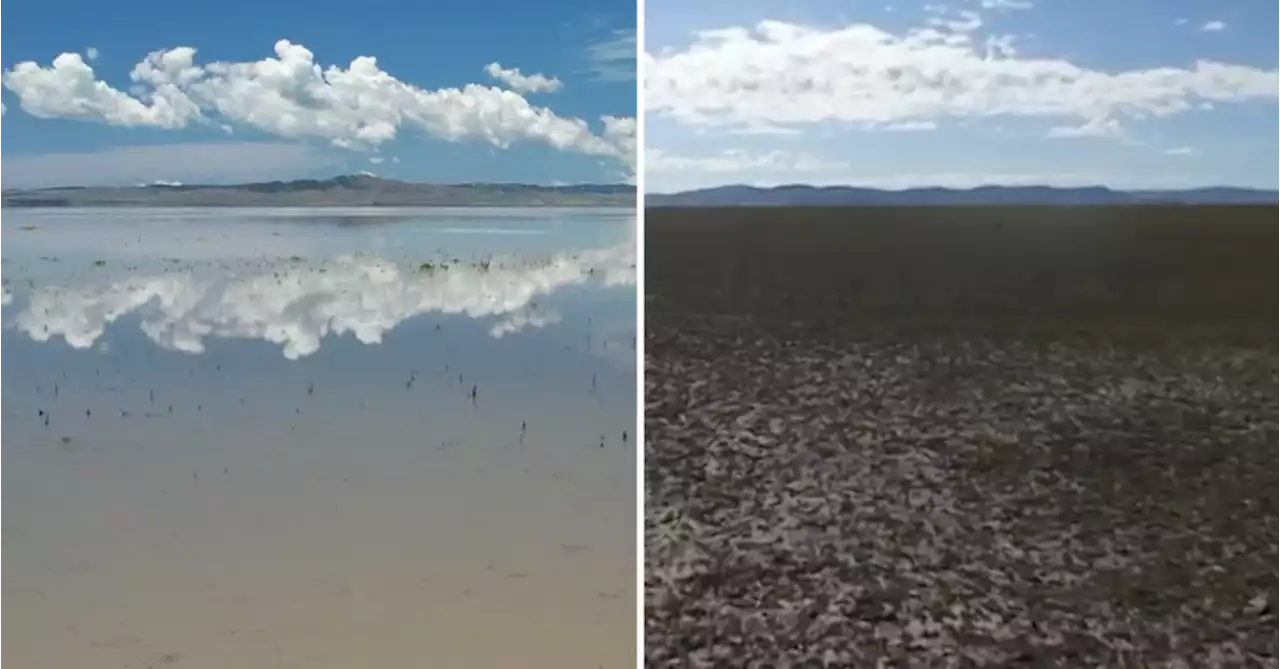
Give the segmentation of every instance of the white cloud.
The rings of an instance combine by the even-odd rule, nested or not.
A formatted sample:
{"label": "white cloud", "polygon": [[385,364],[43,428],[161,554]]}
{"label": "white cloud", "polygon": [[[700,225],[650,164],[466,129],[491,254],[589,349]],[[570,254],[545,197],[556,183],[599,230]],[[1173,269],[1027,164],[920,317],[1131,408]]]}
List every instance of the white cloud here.
{"label": "white cloud", "polygon": [[1174,21],[1174,25],[1179,26],[1185,25],[1190,21],[1184,17],[1180,17]]}
{"label": "white cloud", "polygon": [[1032,1],[1027,0],[981,0],[981,7],[984,9],[1007,10],[1026,10],[1030,9],[1034,6]]}
{"label": "white cloud", "polygon": [[1118,120],[1110,118],[1102,118],[1100,119],[1092,119],[1078,126],[1056,126],[1051,128],[1048,133],[1049,137],[1060,138],[1112,137],[1123,137],[1123,128]]}
{"label": "white cloud", "polygon": [[1105,72],[1058,59],[1021,57],[1013,53],[1007,37],[983,41],[949,23],[894,34],[865,23],[827,29],[767,20],[751,29],[738,27],[698,32],[691,46],[646,54],[645,105],[656,116],[695,126],[787,126],[834,121],[867,128],[891,123],[1005,116],[1044,118],[1095,129],[1117,127],[1133,117],[1166,117],[1192,109],[1200,102],[1274,101],[1277,97],[1277,70],[1202,60],[1187,68],[1171,67]]}
{"label": "white cloud", "polygon": [[1192,147],[1186,146],[1177,147],[1168,149],[1163,153],[1170,156],[1193,156],[1198,154]]}
{"label": "white cloud", "polygon": [[90,46],[86,48],[85,53],[86,57],[90,62],[97,60],[99,53],[98,48]]}
{"label": "white cloud", "polygon": [[1216,32],[1225,30],[1227,26],[1223,21],[1217,20],[1213,20],[1206,23],[1202,26],[1202,31],[1207,32]]}
{"label": "white cloud", "polygon": [[172,129],[185,127],[200,116],[198,107],[184,96],[175,99],[159,94],[146,96],[149,100],[140,100],[96,80],[94,73],[78,53],[64,53],[55,58],[51,66],[46,68],[29,61],[19,63],[3,74],[3,85],[19,97],[21,109],[38,118],[75,118],[101,120],[113,125],[130,126],[150,126]]}
{"label": "white cloud", "polygon": [[546,93],[558,91],[563,87],[563,83],[555,77],[548,77],[539,73],[525,75],[517,68],[505,69],[498,62],[487,64],[485,71],[491,77],[505,84],[512,90],[518,93]]}
{"label": "white cloud", "polygon": [[637,49],[636,34],[634,30],[614,30],[607,39],[587,46],[586,55],[588,63],[588,70],[598,81],[617,82],[635,81],[636,75],[636,59]]}
{"label": "white cloud", "polygon": [[629,173],[634,173],[637,150],[637,123],[635,117],[622,117],[606,116],[601,118],[604,124],[604,137],[610,145],[616,147],[626,162],[626,166]]}
{"label": "white cloud", "polygon": [[384,158],[377,156],[371,156],[368,161],[372,164],[380,164],[384,162]]}
{"label": "white cloud", "polygon": [[187,183],[218,183],[251,181],[257,179],[295,178],[308,175],[333,165],[336,161],[332,152],[305,145],[281,142],[248,142],[222,141],[212,142],[114,148],[102,151],[37,154],[33,155],[6,154],[0,165],[0,178],[7,187],[34,188],[73,184],[84,186],[120,186],[159,181],[181,181]]}
{"label": "white cloud", "polygon": [[557,313],[531,308],[525,308],[508,316],[507,319],[493,326],[490,330],[490,335],[495,338],[502,338],[507,335],[517,333],[527,329],[538,329],[561,322],[561,316]]}
{"label": "white cloud", "polygon": [[344,148],[369,149],[394,139],[402,128],[412,128],[447,141],[480,141],[502,149],[516,142],[540,143],[561,150],[633,162],[616,145],[594,133],[583,119],[560,116],[548,108],[534,106],[515,91],[475,84],[429,91],[398,80],[378,67],[375,57],[356,57],[347,67],[321,67],[307,48],[281,39],[275,46],[275,56],[256,61],[195,63],[195,48],[181,47],[152,52],[132,70],[133,96],[100,81],[78,53],[61,54],[48,68],[31,61],[19,63],[3,75],[3,85],[19,97],[22,109],[35,116],[89,119],[123,126],[150,126],[174,129],[217,118],[223,124],[247,126],[285,138],[318,138]]}
{"label": "white cloud", "polygon": [[1011,58],[1017,55],[1017,51],[1015,45],[1016,37],[1012,35],[989,35],[984,39],[985,55],[989,58]]}
{"label": "white cloud", "polygon": [[109,325],[130,313],[140,316],[143,334],[163,347],[191,353],[202,353],[206,337],[260,339],[280,345],[286,358],[296,359],[316,353],[327,335],[349,333],[365,344],[379,343],[387,332],[409,318],[431,312],[503,319],[490,330],[495,337],[556,322],[556,315],[534,311],[534,302],[561,289],[597,281],[606,286],[627,286],[635,284],[634,243],[557,256],[536,264],[514,258],[495,258],[487,269],[471,265],[425,272],[369,257],[344,257],[319,269],[299,267],[289,271],[201,278],[191,275],[142,276],[98,284],[36,288],[12,325],[38,342],[61,336],[72,348],[92,348]]}

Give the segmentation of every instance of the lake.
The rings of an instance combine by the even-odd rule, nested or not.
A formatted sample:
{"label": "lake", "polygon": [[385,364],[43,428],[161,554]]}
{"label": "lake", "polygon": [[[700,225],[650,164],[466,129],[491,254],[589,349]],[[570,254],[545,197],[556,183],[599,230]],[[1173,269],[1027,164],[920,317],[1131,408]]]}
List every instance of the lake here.
{"label": "lake", "polygon": [[7,210],[3,222],[3,496],[5,641],[2,659],[21,667],[551,667],[622,667],[635,663],[636,553],[635,215],[629,210],[97,210]]}

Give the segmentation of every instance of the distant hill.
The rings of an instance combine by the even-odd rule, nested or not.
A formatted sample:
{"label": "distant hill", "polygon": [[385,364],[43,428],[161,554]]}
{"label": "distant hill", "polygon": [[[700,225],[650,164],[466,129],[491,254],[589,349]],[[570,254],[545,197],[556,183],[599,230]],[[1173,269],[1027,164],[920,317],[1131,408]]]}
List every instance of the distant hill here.
{"label": "distant hill", "polygon": [[630,185],[591,184],[558,186],[480,183],[464,184],[426,184],[400,181],[362,174],[339,176],[331,179],[282,181],[233,185],[158,184],[132,187],[63,187],[26,190],[6,189],[3,193],[3,207],[152,206],[177,207],[248,207],[252,206],[325,207],[384,206],[388,207],[431,206],[501,206],[506,207],[581,206],[630,207],[635,206],[635,187]]}
{"label": "distant hill", "polygon": [[646,196],[646,207],[802,206],[875,206],[1046,205],[1205,204],[1280,204],[1280,195],[1277,191],[1233,188],[1208,188],[1162,191],[1118,191],[1103,187],[1060,188],[1043,186],[987,186],[970,189],[918,188],[899,190],[847,187],[823,187],[792,185],[769,188],[735,185],[671,194],[651,194]]}

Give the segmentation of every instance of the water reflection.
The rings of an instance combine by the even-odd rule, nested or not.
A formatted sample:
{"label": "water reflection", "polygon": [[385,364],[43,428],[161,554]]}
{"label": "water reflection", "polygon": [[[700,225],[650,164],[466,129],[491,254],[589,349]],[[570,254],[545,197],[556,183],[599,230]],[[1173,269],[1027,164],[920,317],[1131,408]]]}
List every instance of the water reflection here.
{"label": "water reflection", "polygon": [[332,224],[299,216],[119,213],[93,217],[77,212],[5,212],[3,413],[5,558],[4,604],[12,606],[3,657],[22,666],[350,666],[521,667],[625,666],[634,661],[634,259],[632,219],[618,215],[420,212],[375,229]]}
{"label": "water reflection", "polygon": [[[496,336],[560,321],[558,314],[540,309],[538,301],[561,291],[593,282],[606,287],[635,286],[634,247],[629,243],[536,259],[510,255],[488,255],[478,259],[434,258],[411,269],[379,257],[344,256],[314,263],[300,258],[248,266],[222,264],[211,267],[184,263],[180,274],[130,276],[100,283],[36,287],[13,326],[39,342],[58,336],[77,349],[93,346],[110,323],[135,312],[147,337],[163,347],[193,353],[204,351],[204,337],[260,339],[282,345],[285,357],[295,359],[317,352],[325,335],[350,333],[366,344],[380,343],[386,332],[409,318],[431,312],[466,315],[472,318],[500,318],[491,331]],[[201,276],[201,270],[211,270],[211,276]]]}

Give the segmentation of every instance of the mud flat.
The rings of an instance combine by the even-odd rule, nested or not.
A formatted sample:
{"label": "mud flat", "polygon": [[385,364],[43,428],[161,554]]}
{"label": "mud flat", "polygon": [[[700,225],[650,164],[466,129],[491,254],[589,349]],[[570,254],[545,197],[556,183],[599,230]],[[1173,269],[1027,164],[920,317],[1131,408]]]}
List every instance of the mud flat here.
{"label": "mud flat", "polygon": [[1182,666],[1275,665],[1277,430],[1274,207],[659,210],[646,218],[646,656],[650,666],[716,666],[731,657],[752,657],[752,665],[903,666]]}

